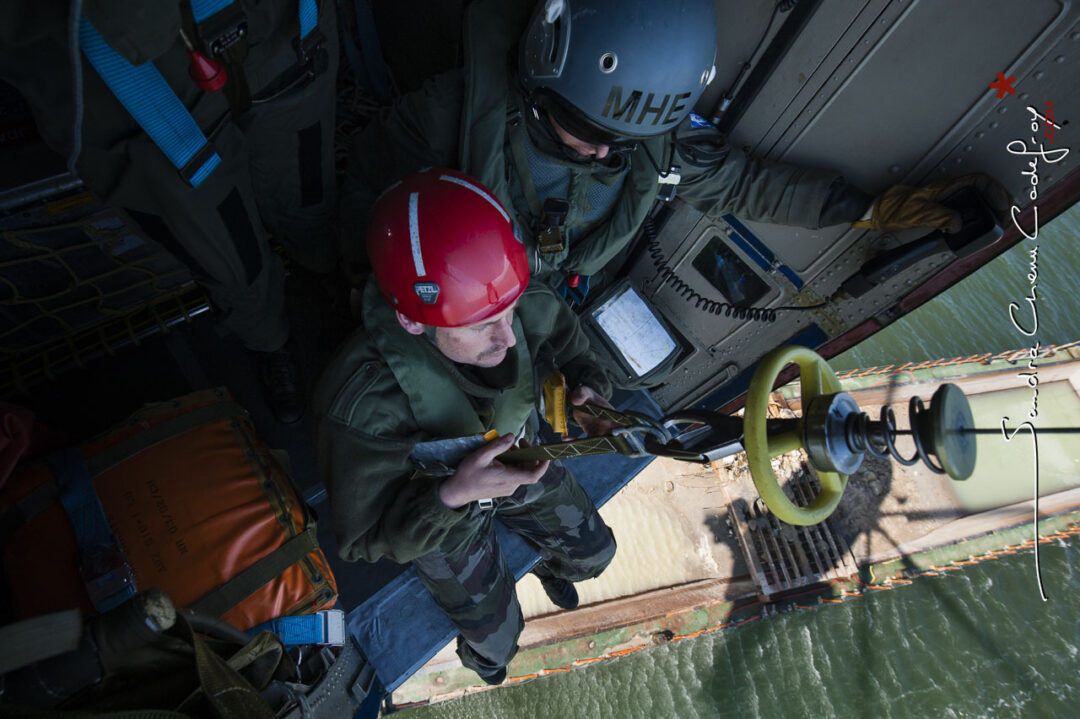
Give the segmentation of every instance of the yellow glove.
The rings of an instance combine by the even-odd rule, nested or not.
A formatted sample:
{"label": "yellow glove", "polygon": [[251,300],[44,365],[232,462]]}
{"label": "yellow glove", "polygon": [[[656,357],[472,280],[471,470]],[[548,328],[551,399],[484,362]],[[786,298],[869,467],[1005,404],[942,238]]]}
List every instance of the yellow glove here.
{"label": "yellow glove", "polygon": [[962,188],[970,186],[980,193],[1000,221],[1006,223],[1013,199],[1007,189],[991,176],[983,173],[975,173],[948,180],[939,180],[922,187],[898,185],[891,187],[874,200],[872,213],[869,219],[861,219],[851,224],[854,228],[893,231],[914,227],[942,228],[951,233],[958,232],[962,226],[960,214],[938,202],[949,197]]}

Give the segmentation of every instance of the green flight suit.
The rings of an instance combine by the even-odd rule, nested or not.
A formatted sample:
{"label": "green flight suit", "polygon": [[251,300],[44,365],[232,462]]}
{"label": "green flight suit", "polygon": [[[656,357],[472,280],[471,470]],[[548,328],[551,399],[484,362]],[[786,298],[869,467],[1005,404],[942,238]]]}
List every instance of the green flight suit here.
{"label": "green flight suit", "polygon": [[[658,191],[658,172],[674,164],[682,167],[679,197],[712,216],[731,212],[744,219],[817,228],[824,222],[853,221],[866,206],[865,198],[857,209],[840,214],[827,212],[831,199],[845,184],[836,173],[764,160],[726,146],[714,161],[699,164],[677,151],[674,133],[643,140],[627,158],[617,159],[618,175],[612,178],[608,161],[571,161],[535,131],[534,121],[513,88],[516,60],[513,51],[535,4],[532,0],[478,0],[467,7],[464,32],[465,64],[462,69],[442,74],[388,108],[353,139],[341,203],[342,252],[348,274],[360,277],[366,266],[363,229],[374,198],[391,183],[426,166],[455,167],[485,183],[513,214],[528,249],[534,277],[554,272],[594,274],[625,248],[640,228]],[[513,137],[523,129],[546,164],[562,165],[569,177],[570,212],[566,223],[572,237],[563,250],[541,256],[537,251],[538,214],[535,200],[530,203],[512,191],[518,175],[536,172],[524,167]],[[618,195],[600,218],[588,220],[590,192],[596,182],[620,183]],[[712,143],[724,145],[723,138],[716,132]],[[687,121],[678,132],[689,130]]]}
{"label": "green flight suit", "polygon": [[76,60],[81,71],[81,121],[76,125],[75,81],[68,32],[70,3],[57,0],[15,3],[0,25],[0,78],[17,88],[30,105],[42,137],[50,147],[67,158],[81,144],[75,171],[106,204],[125,209],[146,233],[188,265],[223,315],[223,326],[236,334],[251,350],[277,351],[289,336],[283,305],[282,261],[270,250],[267,233],[271,231],[300,263],[316,271],[331,271],[338,263],[329,223],[336,205],[333,151],[336,67],[339,60],[334,5],[323,0],[317,29],[325,36],[329,66],[314,78],[288,87],[298,66],[293,41],[299,36],[298,0],[238,0],[247,17],[249,52],[243,67],[255,104],[240,116],[232,116],[223,92],[202,92],[188,75],[189,58],[180,37],[180,2],[144,3],[131,0],[85,0],[82,11],[113,49],[134,65],[152,61],[215,147],[222,162],[197,189],[189,185],[119,102],[80,51]]}
{"label": "green flight suit", "polygon": [[534,282],[525,290],[516,310],[513,326],[517,341],[501,367],[510,369],[500,388],[491,387],[445,357],[426,336],[409,335],[400,325],[372,279],[364,290],[364,328],[356,333],[330,362],[315,391],[316,440],[319,462],[329,494],[339,552],[345,560],[389,558],[401,563],[412,561],[421,578],[465,638],[459,649],[464,664],[488,677],[511,660],[523,623],[511,576],[497,544],[492,523],[495,515],[539,549],[545,570],[573,582],[600,574],[615,552],[614,538],[579,485],[564,468],[554,463],[542,480],[496,501],[495,511],[482,510],[476,502],[451,510],[440,501],[437,490],[443,479],[416,472],[408,454],[418,442],[478,433],[494,428],[502,434],[527,430],[538,401],[538,380],[557,366],[573,385],[584,384],[607,396],[611,385],[598,366],[573,313],[546,285]]}

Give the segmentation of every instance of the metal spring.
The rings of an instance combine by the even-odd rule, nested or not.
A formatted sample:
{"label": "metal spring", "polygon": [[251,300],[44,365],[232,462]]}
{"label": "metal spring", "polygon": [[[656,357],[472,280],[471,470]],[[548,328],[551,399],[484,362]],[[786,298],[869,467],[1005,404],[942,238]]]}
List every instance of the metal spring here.
{"label": "metal spring", "polygon": [[895,440],[898,433],[895,414],[891,407],[883,407],[879,420],[884,447],[879,450],[871,440],[871,435],[876,434],[871,427],[869,416],[864,412],[847,422],[845,428],[845,437],[850,447],[855,450],[864,450],[874,456],[881,458],[891,457],[904,466],[912,466],[920,460],[935,474],[945,474],[944,469],[932,460],[923,443],[921,436],[915,429],[919,423],[919,418],[926,410],[921,398],[913,395],[908,406],[910,434],[916,448],[916,453],[909,458],[904,458],[896,448]]}

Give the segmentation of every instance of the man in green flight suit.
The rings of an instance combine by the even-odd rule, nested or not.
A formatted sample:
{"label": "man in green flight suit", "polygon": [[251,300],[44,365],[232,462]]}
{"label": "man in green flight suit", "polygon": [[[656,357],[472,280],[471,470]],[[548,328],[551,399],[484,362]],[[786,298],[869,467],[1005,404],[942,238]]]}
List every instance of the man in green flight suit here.
{"label": "man in green flight suit", "polygon": [[678,166],[678,197],[707,214],[813,228],[851,222],[883,231],[920,226],[959,228],[959,215],[936,202],[969,183],[984,191],[996,183],[981,174],[933,184],[921,193],[905,187],[888,191],[879,198],[893,197],[888,210],[834,172],[764,160],[729,145],[719,131],[690,112],[714,73],[717,21],[713,0],[475,0],[465,10],[463,68],[437,76],[377,117],[353,141],[341,202],[342,248],[347,273],[358,278],[366,269],[362,243],[356,242],[376,194],[396,179],[423,166],[453,166],[485,183],[511,212],[527,246],[534,276],[594,275],[627,247],[642,225],[662,183],[674,182]]}
{"label": "man in green flight suit", "polygon": [[[493,531],[495,516],[539,550],[542,559],[534,571],[555,605],[568,609],[578,605],[573,582],[597,576],[614,557],[615,539],[576,480],[559,463],[503,464],[496,458],[519,438],[535,438],[538,379],[557,369],[569,380],[571,405],[587,402],[605,405],[610,386],[572,312],[544,283],[530,283],[526,253],[503,206],[478,182],[455,171],[431,169],[408,177],[382,195],[375,206],[366,242],[374,271],[364,290],[363,326],[331,361],[316,390],[317,450],[330,500],[340,554],[346,559],[411,561],[424,584],[460,631],[458,651],[463,663],[493,685],[502,681],[524,624],[514,585]],[[465,457],[449,474],[434,475],[418,471],[412,458],[428,441],[482,434],[495,429],[500,436]],[[606,433],[608,424],[575,412],[576,419],[589,434]]]}

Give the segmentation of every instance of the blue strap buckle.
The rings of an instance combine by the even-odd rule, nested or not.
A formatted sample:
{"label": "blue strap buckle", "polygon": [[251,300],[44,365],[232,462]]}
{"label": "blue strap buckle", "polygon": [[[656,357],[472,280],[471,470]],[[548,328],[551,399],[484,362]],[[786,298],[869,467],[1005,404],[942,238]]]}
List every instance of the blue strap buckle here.
{"label": "blue strap buckle", "polygon": [[79,548],[79,565],[85,588],[92,604],[99,612],[104,612],[122,604],[136,594],[135,575],[122,552],[115,546],[97,545]]}
{"label": "blue strap buckle", "polygon": [[193,187],[198,187],[205,178],[206,174],[220,163],[220,159],[216,153],[216,148],[208,140],[182,167],[178,168],[178,172],[183,180]]}
{"label": "blue strap buckle", "polygon": [[320,610],[314,614],[280,617],[261,624],[246,631],[251,637],[263,630],[274,632],[286,646],[317,644],[339,646],[344,644],[346,635],[345,624],[345,614],[342,609]]}

